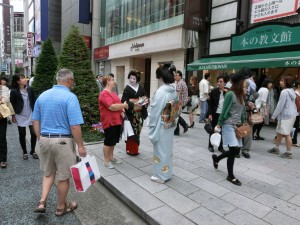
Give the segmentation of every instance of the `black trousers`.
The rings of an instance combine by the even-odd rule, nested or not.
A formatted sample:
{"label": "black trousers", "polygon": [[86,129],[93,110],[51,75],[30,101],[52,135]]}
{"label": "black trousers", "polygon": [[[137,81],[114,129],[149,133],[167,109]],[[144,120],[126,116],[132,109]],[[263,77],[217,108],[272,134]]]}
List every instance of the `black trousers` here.
{"label": "black trousers", "polygon": [[[26,127],[19,127],[18,125],[19,136],[19,140],[21,147],[23,151],[23,154],[27,154],[26,143]],[[29,128],[31,136],[31,149],[30,154],[33,155],[31,154],[35,153],[36,140],[36,136],[34,132],[34,130],[32,124]]]}
{"label": "black trousers", "polygon": [[297,116],[293,127],[295,128],[294,134],[292,140],[292,144],[297,144],[297,137],[299,129],[299,116]]}
{"label": "black trousers", "polygon": [[188,126],[185,120],[180,116],[179,116],[176,129],[175,128],[175,132],[179,132],[179,125],[180,125],[184,128]]}
{"label": "black trousers", "polygon": [[218,162],[224,158],[227,158],[227,164],[228,176],[230,179],[234,179],[235,177],[233,173],[233,172],[235,157],[237,155],[240,153],[240,147],[229,147],[229,149],[230,150],[226,151],[217,157],[217,162]]}
{"label": "black trousers", "polygon": [[0,162],[7,162],[7,142],[6,138],[7,124],[7,118],[4,118],[0,119]]}
{"label": "black trousers", "polygon": [[253,137],[255,137],[255,133],[256,131],[256,136],[260,137],[258,136],[260,136],[260,132],[264,124],[264,122],[263,122],[259,124],[254,124],[253,127]]}
{"label": "black trousers", "polygon": [[[213,128],[214,129],[218,122],[218,117],[219,119],[220,114],[216,113],[213,117],[212,122],[211,120],[211,124]],[[221,140],[220,144],[218,148],[218,150],[223,150],[223,146],[222,137]],[[210,138],[212,134],[210,134],[209,137],[209,141],[208,146],[209,148],[213,148],[213,147],[210,141]]]}

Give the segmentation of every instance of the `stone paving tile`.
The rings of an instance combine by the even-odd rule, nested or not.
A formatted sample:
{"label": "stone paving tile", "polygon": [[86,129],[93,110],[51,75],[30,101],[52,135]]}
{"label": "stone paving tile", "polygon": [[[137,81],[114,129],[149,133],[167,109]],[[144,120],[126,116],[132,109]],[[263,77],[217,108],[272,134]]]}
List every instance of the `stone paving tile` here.
{"label": "stone paving tile", "polygon": [[269,225],[269,223],[265,222],[262,220],[242,210],[238,209],[229,214],[230,215],[225,216],[225,220],[226,219],[236,225]]}
{"label": "stone paving tile", "polygon": [[267,174],[269,175],[282,180],[295,184],[299,186],[300,186],[300,175],[298,176],[292,175],[285,173],[282,172],[277,170],[278,171],[271,172],[273,173]]}
{"label": "stone paving tile", "polygon": [[179,213],[184,214],[193,210],[199,207],[200,205],[183,195],[176,191],[170,188],[155,194],[154,194],[156,197],[168,205],[172,208],[179,212]]}
{"label": "stone paving tile", "polygon": [[248,176],[264,182],[275,186],[276,185],[277,185],[281,182],[283,181],[281,180],[268,175],[263,174],[259,172],[251,170],[247,171],[244,174]]}
{"label": "stone paving tile", "polygon": [[296,194],[300,194],[300,186],[294,184],[289,182],[284,181],[282,182],[278,185],[276,186],[290,192]]}
{"label": "stone paving tile", "polygon": [[218,197],[220,197],[230,192],[230,190],[212,182],[204,178],[200,177],[196,179],[190,182],[190,183],[203,190]]}
{"label": "stone paving tile", "polygon": [[295,205],[279,199],[267,194],[263,194],[254,199],[256,200],[256,201],[273,208],[296,219],[300,220],[300,207]]}
{"label": "stone paving tile", "polygon": [[149,165],[149,166],[139,168],[139,170],[140,170],[146,174],[149,174],[147,175],[151,176],[153,172],[153,165]]}
{"label": "stone paving tile", "polygon": [[196,160],[198,161],[194,161],[193,164],[194,164],[201,167],[205,169],[212,170],[210,169],[214,169],[212,161],[208,162],[204,160]]}
{"label": "stone paving tile", "polygon": [[217,198],[218,199],[212,199],[214,200],[204,202],[202,205],[203,206],[213,212],[217,214],[222,217],[226,216],[228,214],[236,209],[236,207],[222,200]]}
{"label": "stone paving tile", "polygon": [[[222,197],[222,199],[231,204],[257,217],[262,218],[269,213],[272,209],[262,204],[258,203],[258,202],[245,197],[239,194],[232,192],[230,192]],[[240,187],[243,188],[243,186]]]}
{"label": "stone paving tile", "polygon": [[254,188],[264,193],[268,193],[268,194],[286,201],[292,198],[295,194],[285,190],[272,185],[267,184],[267,183],[256,180],[253,181],[247,184],[247,186]]}
{"label": "stone paving tile", "polygon": [[267,162],[264,162],[264,165],[268,167],[277,171],[279,171],[287,174],[292,175],[299,177],[300,176],[300,172],[296,170],[287,168],[286,166],[287,162],[285,165],[281,165],[274,162],[269,161],[265,161]]}
{"label": "stone paving tile", "polygon": [[199,167],[191,170],[189,170],[193,173],[199,175],[199,176],[207,179],[216,183],[217,183],[227,178],[224,175],[220,174],[215,171],[213,171],[213,172],[203,168]]}
{"label": "stone paving tile", "polygon": [[242,188],[238,186],[232,184],[226,180],[223,181],[218,183],[220,185],[221,185],[226,188],[231,190],[248,198],[252,199],[261,194],[262,194],[262,192],[257,190],[257,189],[252,188],[244,184],[243,183]]}
{"label": "stone paving tile", "polygon": [[135,157],[131,157],[123,159],[124,161],[133,166],[137,168],[144,167],[149,165],[151,164],[139,158]]}
{"label": "stone paving tile", "polygon": [[294,204],[300,207],[300,195],[295,195],[294,197],[289,200],[289,202]]}
{"label": "stone paving tile", "polygon": [[135,204],[145,212],[155,209],[164,205],[164,203],[163,203],[147,191],[140,187],[140,186],[121,174],[117,174],[115,175],[109,176],[105,178],[108,182],[112,185],[124,196],[129,200]]}
{"label": "stone paving tile", "polygon": [[199,177],[200,176],[193,174],[195,173],[192,173],[187,170],[181,168],[177,166],[173,166],[173,175],[174,175],[186,181],[190,181],[195,179]]}
{"label": "stone paving tile", "polygon": [[169,187],[182,194],[186,196],[195,192],[199,190],[200,189],[183,180],[175,176],[173,176],[172,179],[165,183],[169,186]]}
{"label": "stone paving tile", "polygon": [[140,154],[136,157],[143,160],[148,159],[153,157],[153,152],[151,153],[140,151]]}
{"label": "stone paving tile", "polygon": [[151,218],[151,220],[155,220],[157,223],[165,225],[172,225],[176,224],[181,225],[194,225],[194,223],[189,220],[185,217],[171,208],[167,206],[162,206],[162,207],[155,209],[147,213]]}
{"label": "stone paving tile", "polygon": [[201,205],[211,201],[219,199],[216,196],[212,195],[205,191],[201,190],[198,191],[190,195],[188,195],[188,197],[199,204],[201,204]]}
{"label": "stone paving tile", "polygon": [[96,155],[96,159],[98,167],[100,171],[100,175],[105,177],[108,176],[116,174],[120,173],[115,169],[110,169],[106,168],[103,164],[103,160],[98,158]]}
{"label": "stone paving tile", "polygon": [[168,188],[168,186],[164,184],[157,183],[152,181],[151,180],[149,175],[142,175],[144,176],[137,177],[133,179],[132,180],[146,190],[152,194],[156,193]]}
{"label": "stone paving tile", "polygon": [[192,163],[188,162],[185,161],[179,158],[175,157],[173,159],[173,164],[177,166],[187,170],[191,170],[197,168],[198,166]]}
{"label": "stone paving tile", "polygon": [[273,225],[281,225],[285,224],[294,225],[300,225],[300,221],[290,217],[287,215],[282,213],[275,210],[273,210],[273,211],[263,218],[266,222],[268,222]]}
{"label": "stone paving tile", "polygon": [[197,224],[206,225],[220,225],[220,224],[224,225],[228,225],[233,224],[228,221],[217,215],[207,209],[203,207],[199,207],[199,208],[193,211],[186,214],[187,219],[188,218]]}
{"label": "stone paving tile", "polygon": [[240,165],[242,166],[258,172],[265,174],[269,174],[273,172],[274,170],[275,169],[271,169],[265,166],[263,166],[256,163],[258,162],[254,162],[250,160],[246,160],[248,161],[245,161],[239,164]]}
{"label": "stone paving tile", "polygon": [[144,175],[144,173],[127,163],[123,161],[123,163],[121,164],[115,165],[115,169],[119,171],[121,173],[129,178],[132,178]]}

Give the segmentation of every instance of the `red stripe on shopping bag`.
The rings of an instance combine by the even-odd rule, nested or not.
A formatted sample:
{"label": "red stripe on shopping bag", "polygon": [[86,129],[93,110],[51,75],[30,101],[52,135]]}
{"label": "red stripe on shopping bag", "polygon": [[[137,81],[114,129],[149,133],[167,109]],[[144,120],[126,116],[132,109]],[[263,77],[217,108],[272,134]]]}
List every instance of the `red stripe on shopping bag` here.
{"label": "red stripe on shopping bag", "polygon": [[79,191],[83,191],[83,188],[82,183],[80,177],[79,169],[77,168],[71,168],[71,171],[72,175],[76,190]]}

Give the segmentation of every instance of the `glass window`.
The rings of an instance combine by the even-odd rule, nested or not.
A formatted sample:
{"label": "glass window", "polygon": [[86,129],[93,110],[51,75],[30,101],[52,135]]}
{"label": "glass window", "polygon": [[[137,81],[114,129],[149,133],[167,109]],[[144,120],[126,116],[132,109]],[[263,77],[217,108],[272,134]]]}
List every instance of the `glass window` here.
{"label": "glass window", "polygon": [[144,29],[145,31],[141,33],[138,29],[158,23],[165,20],[171,19],[177,16],[182,16],[184,7],[184,0],[111,0],[106,2],[106,38],[122,35],[126,36],[125,33],[132,31],[128,36],[132,36],[134,32],[135,33],[143,34],[147,32],[152,32],[156,30],[162,29],[168,27],[162,27],[156,26],[155,30],[151,29]]}
{"label": "glass window", "polygon": [[28,19],[31,20],[34,16],[34,4],[31,4],[28,9]]}

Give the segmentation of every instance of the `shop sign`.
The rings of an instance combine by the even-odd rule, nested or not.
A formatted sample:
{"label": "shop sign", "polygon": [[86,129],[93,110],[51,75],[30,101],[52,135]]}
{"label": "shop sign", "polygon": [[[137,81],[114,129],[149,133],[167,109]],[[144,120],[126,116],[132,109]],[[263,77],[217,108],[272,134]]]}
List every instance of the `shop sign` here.
{"label": "shop sign", "polygon": [[184,28],[190,30],[198,31],[202,31],[205,30],[205,19],[207,15],[206,10],[206,1],[208,0],[188,0],[186,1],[185,2],[184,21]]}
{"label": "shop sign", "polygon": [[297,11],[299,0],[252,0],[251,19],[251,23],[255,23],[270,20],[293,15],[297,14],[296,9]]}
{"label": "shop sign", "polygon": [[207,65],[200,65],[198,70],[223,70],[228,69],[228,64],[211,64]]}
{"label": "shop sign", "polygon": [[94,59],[95,61],[103,59],[107,59],[109,56],[109,46],[102,46],[104,47],[95,48],[94,51]]}
{"label": "shop sign", "polygon": [[87,48],[89,48],[90,50],[91,46],[91,38],[88,36],[82,35],[82,37],[84,41],[86,44]]}
{"label": "shop sign", "polygon": [[32,34],[33,33],[29,32],[27,34],[27,55],[28,57],[32,57]]}
{"label": "shop sign", "polygon": [[261,26],[250,30],[240,35],[236,35],[232,36],[232,42],[231,51],[251,50],[256,49],[265,48],[278,47],[294,45],[300,45],[300,38],[299,40],[300,33],[300,26],[295,27],[291,27],[282,25],[267,25],[265,26]]}
{"label": "shop sign", "polygon": [[142,48],[144,47],[144,43],[132,43],[131,48],[130,46],[130,51],[138,51]]}

